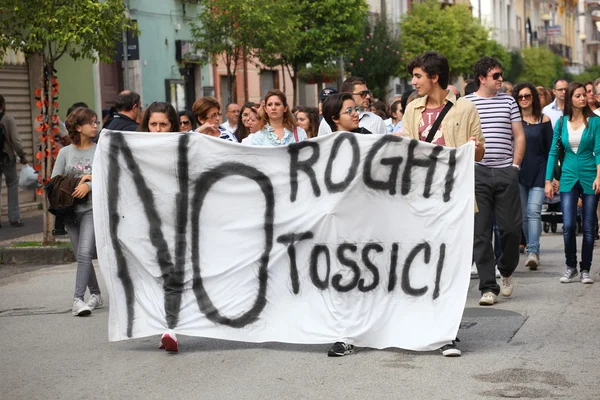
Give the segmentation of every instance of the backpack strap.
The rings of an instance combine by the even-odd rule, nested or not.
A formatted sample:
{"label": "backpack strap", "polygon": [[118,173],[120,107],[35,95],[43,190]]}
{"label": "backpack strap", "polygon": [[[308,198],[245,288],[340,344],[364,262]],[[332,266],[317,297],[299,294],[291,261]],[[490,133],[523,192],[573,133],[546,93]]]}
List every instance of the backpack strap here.
{"label": "backpack strap", "polygon": [[452,101],[448,101],[434,122],[426,139],[426,143],[431,143],[443,119],[453,105]]}
{"label": "backpack strap", "polygon": [[297,128],[298,127],[294,126],[293,135],[294,133],[295,142],[297,143],[299,142],[298,137]]}

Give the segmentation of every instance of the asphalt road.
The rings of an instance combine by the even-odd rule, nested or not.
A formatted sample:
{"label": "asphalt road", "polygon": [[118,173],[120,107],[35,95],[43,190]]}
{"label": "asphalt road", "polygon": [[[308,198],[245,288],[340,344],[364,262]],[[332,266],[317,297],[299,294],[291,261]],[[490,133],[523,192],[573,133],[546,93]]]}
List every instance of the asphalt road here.
{"label": "asphalt road", "polygon": [[71,317],[70,310],[75,274],[74,264],[21,271],[17,268],[0,279],[0,399],[345,399],[485,399],[508,398],[535,399],[600,399],[598,361],[600,354],[597,335],[600,331],[600,314],[596,311],[600,295],[600,278],[596,269],[591,276],[598,281],[595,285],[560,284],[558,280],[563,271],[562,236],[549,234],[542,237],[542,267],[536,272],[524,268],[525,257],[515,273],[515,288],[512,298],[502,299],[494,307],[479,307],[478,280],[472,279],[459,336],[463,357],[447,359],[436,352],[419,353],[395,349],[383,350],[359,349],[356,354],[338,358],[327,358],[324,345],[254,344],[180,336],[180,353],[173,355],[158,350],[159,336],[112,343],[107,342],[108,307],[101,308],[86,318]]}

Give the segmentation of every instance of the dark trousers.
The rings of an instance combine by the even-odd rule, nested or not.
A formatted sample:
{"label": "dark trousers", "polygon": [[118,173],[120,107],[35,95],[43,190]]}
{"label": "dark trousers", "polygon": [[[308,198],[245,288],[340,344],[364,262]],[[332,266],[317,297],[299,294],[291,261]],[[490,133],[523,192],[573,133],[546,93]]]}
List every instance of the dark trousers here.
{"label": "dark trousers", "polygon": [[583,231],[582,249],[581,254],[580,270],[589,272],[591,265],[593,252],[595,231],[594,228],[596,217],[596,212],[598,197],[593,194],[584,194],[581,184],[578,181],[573,187],[570,192],[562,192],[560,193],[564,227],[563,228],[564,246],[566,265],[571,268],[577,268],[577,258],[576,239],[577,225],[576,221],[577,213],[577,200],[581,196],[583,205],[581,219]]}
{"label": "dark trousers", "polygon": [[475,214],[473,257],[477,267],[480,280],[479,288],[482,293],[491,292],[498,294],[500,289],[496,281],[494,267],[496,263],[492,242],[492,220],[494,216],[499,230],[501,255],[497,261],[498,268],[502,276],[511,276],[519,263],[519,245],[521,241],[522,222],[518,176],[518,171],[515,167],[497,168],[491,168],[475,165],[475,195],[479,212]]}

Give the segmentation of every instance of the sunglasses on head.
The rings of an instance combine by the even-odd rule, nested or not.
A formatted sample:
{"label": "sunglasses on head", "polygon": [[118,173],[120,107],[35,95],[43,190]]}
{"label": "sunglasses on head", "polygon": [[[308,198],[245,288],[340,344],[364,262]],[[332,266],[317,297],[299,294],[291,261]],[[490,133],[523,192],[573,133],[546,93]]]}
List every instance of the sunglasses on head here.
{"label": "sunglasses on head", "polygon": [[532,94],[526,94],[524,95],[518,95],[517,98],[519,100],[528,100],[532,98]]}

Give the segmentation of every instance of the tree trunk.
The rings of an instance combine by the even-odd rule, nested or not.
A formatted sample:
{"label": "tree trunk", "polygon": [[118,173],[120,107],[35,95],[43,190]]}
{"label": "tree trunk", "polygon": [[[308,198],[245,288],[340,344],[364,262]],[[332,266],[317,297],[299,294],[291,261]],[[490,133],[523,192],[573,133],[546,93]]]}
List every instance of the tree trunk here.
{"label": "tree trunk", "polygon": [[298,68],[295,64],[293,67],[293,75],[291,75],[292,84],[293,88],[293,104],[294,106],[298,106],[299,97],[298,88],[298,78],[297,80],[298,74]]}
{"label": "tree trunk", "polygon": [[[41,79],[42,95],[41,99],[42,103],[42,110],[44,117],[43,121],[47,124],[47,131],[41,133],[46,135],[46,140],[41,141],[41,151],[42,157],[40,161],[42,165],[42,171],[43,185],[51,175],[52,171],[52,143],[50,139],[53,135],[52,128],[52,120],[53,100],[52,87],[53,65],[47,63],[46,58],[42,56],[42,74]],[[43,204],[44,217],[43,222],[43,245],[55,243],[55,239],[52,234],[54,219],[52,215],[48,213],[48,203],[44,197]],[[48,105],[45,104],[46,95],[48,100]]]}

